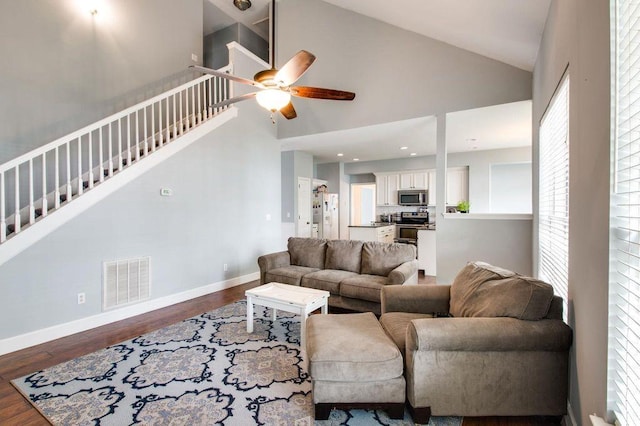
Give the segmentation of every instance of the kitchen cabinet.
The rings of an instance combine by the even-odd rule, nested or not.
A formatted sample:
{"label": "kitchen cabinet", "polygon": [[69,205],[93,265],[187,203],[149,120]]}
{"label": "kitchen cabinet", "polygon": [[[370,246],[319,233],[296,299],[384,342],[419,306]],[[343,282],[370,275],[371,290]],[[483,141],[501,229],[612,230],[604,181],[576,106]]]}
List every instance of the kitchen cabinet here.
{"label": "kitchen cabinet", "polygon": [[[447,168],[447,180],[446,205],[451,206],[455,206],[462,200],[469,200],[468,167]],[[436,184],[436,170],[428,170],[428,194],[429,198],[428,205],[436,205],[436,195],[437,191]]]}
{"label": "kitchen cabinet", "polygon": [[447,192],[446,205],[455,206],[462,200],[469,200],[468,167],[447,168]]}
{"label": "kitchen cabinet", "polygon": [[349,227],[349,239],[353,240],[368,241],[375,241],[389,243],[393,243],[395,236],[395,225],[390,225],[388,226],[365,226],[355,227],[353,226]]}
{"label": "kitchen cabinet", "polygon": [[376,174],[376,204],[379,206],[393,206],[397,205],[397,194],[399,182],[399,173],[386,174]]}
{"label": "kitchen cabinet", "polygon": [[418,230],[418,269],[424,270],[425,275],[432,276],[436,276],[436,230]]}
{"label": "kitchen cabinet", "polygon": [[406,189],[428,189],[428,171],[417,171],[415,172],[404,172],[399,174],[399,189],[403,190]]}

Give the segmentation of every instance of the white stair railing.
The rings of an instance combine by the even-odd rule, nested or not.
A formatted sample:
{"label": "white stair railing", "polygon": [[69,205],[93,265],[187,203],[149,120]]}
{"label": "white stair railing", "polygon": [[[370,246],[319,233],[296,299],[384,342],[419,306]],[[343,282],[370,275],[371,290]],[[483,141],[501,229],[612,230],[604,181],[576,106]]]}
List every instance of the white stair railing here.
{"label": "white stair railing", "polygon": [[[49,213],[62,207],[125,168],[129,167],[229,107],[213,108],[211,106],[232,97],[232,88],[228,80],[209,75],[205,75],[99,121],[20,156],[0,166],[0,245],[36,222],[46,217]],[[232,66],[227,66],[219,71],[230,72]]]}

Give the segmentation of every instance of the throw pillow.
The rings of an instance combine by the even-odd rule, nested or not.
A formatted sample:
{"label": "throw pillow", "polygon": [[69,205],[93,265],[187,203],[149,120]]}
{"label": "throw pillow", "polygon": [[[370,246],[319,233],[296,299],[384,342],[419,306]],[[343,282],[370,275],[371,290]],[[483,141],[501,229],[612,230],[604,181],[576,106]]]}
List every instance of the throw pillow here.
{"label": "throw pillow", "polygon": [[417,259],[415,246],[406,244],[395,244],[376,242],[365,242],[362,251],[362,267],[361,274],[366,274],[384,276],[388,276],[391,271],[405,262]]}
{"label": "throw pillow", "polygon": [[292,237],[288,239],[288,249],[292,265],[323,269],[325,264],[326,240],[322,239],[306,238],[298,238]]}
{"label": "throw pillow", "polygon": [[361,257],[363,242],[354,240],[332,240],[327,242],[327,248],[325,264],[325,269],[343,270],[358,273],[360,272],[361,261]]}
{"label": "throw pillow", "polygon": [[551,285],[534,278],[522,276],[511,271],[482,262],[469,262],[457,275],[451,287],[450,312],[453,316],[464,317],[511,317],[524,320],[540,320],[547,315],[553,296],[553,289]]}

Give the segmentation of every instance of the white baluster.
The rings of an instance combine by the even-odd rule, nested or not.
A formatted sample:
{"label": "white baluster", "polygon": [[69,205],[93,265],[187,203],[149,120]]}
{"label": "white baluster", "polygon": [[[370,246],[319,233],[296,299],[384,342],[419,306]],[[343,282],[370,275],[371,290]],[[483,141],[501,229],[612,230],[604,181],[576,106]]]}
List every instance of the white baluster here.
{"label": "white baluster", "polygon": [[60,170],[59,163],[59,148],[57,145],[55,148],[55,162],[54,169],[55,173],[54,178],[54,208],[57,209],[60,207],[60,190],[59,174]]}
{"label": "white baluster", "polygon": [[149,150],[148,143],[148,130],[147,111],[147,107],[145,107],[144,110],[143,118],[144,124],[144,153],[145,157],[147,155]]}
{"label": "white baluster", "polygon": [[170,111],[169,98],[166,98],[165,101],[166,105],[165,124],[165,128],[166,138],[165,143],[168,143],[170,140]]}
{"label": "white baluster", "polygon": [[42,211],[41,216],[46,218],[48,207],[47,192],[46,169],[46,153],[42,153],[42,204],[41,209]]}
{"label": "white baluster", "polygon": [[14,223],[15,229],[14,231],[16,234],[20,232],[21,228],[20,205],[20,194],[19,171],[19,165],[16,165],[15,170],[15,208]]}
{"label": "white baluster", "polygon": [[213,101],[213,88],[214,78],[210,77],[208,81],[209,92],[208,113],[209,117],[213,116],[213,110],[212,106],[214,102]]}
{"label": "white baluster", "polygon": [[104,168],[103,147],[103,127],[99,127],[99,170],[98,168],[99,175],[99,182],[103,182],[104,180],[104,174],[105,169]]}
{"label": "white baluster", "polygon": [[200,84],[199,84],[195,87],[197,87],[197,111],[198,115],[197,119],[198,123],[201,123],[202,121],[201,95]]}
{"label": "white baluster", "polygon": [[71,142],[67,142],[66,145],[66,184],[67,202],[70,202],[72,200],[72,196],[71,173],[71,155],[70,157]]}
{"label": "white baluster", "polygon": [[108,126],[108,176],[111,177],[113,176],[114,167],[113,160],[113,153],[112,126],[113,128],[112,123],[109,123]]}
{"label": "white baluster", "polygon": [[191,86],[191,114],[192,112],[191,121],[191,127],[195,127],[196,123],[196,117],[197,117],[195,101],[195,91],[194,86]]}
{"label": "white baluster", "polygon": [[5,204],[5,183],[4,172],[0,172],[0,243],[6,241],[6,225]]}
{"label": "white baluster", "polygon": [[152,137],[151,146],[151,152],[155,152],[156,147],[155,138],[155,103],[151,105],[151,133]]}
{"label": "white baluster", "polygon": [[136,161],[139,161],[140,157],[140,149],[139,128],[139,110],[137,110],[135,114],[135,133],[136,131],[135,138],[135,155]]}
{"label": "white baluster", "polygon": [[92,137],[93,131],[90,131],[88,135],[88,187],[89,189],[93,188],[94,184],[94,175],[93,168],[94,170],[93,162],[93,158]]}
{"label": "white baluster", "polygon": [[34,186],[33,163],[33,158],[29,158],[29,172],[28,170],[29,175],[28,177],[29,181],[29,224],[33,224],[35,221],[35,217],[34,194]]}
{"label": "white baluster", "polygon": [[164,142],[163,141],[163,127],[162,129],[163,124],[163,120],[162,109],[163,111],[162,105],[162,101],[161,99],[158,103],[158,127],[159,147],[163,146]]}
{"label": "white baluster", "polygon": [[181,136],[183,134],[185,129],[184,128],[185,124],[183,112],[183,100],[186,95],[186,90],[180,92],[179,110],[180,120],[179,132]]}
{"label": "white baluster", "polygon": [[172,98],[173,106],[173,134],[174,140],[178,135],[178,124],[176,118],[177,113],[176,106],[176,95],[178,94],[174,94]]}
{"label": "white baluster", "polygon": [[119,119],[118,120],[118,126],[117,143],[118,159],[117,168],[119,171],[122,170],[123,166],[122,145],[122,118],[121,118]]}
{"label": "white baluster", "polygon": [[127,143],[126,141],[127,149],[126,159],[127,161],[127,166],[130,166],[132,161],[131,150],[131,116],[129,113],[127,116]]}
{"label": "white baluster", "polygon": [[83,187],[84,181],[83,183],[82,170],[82,136],[78,136],[78,154],[77,152],[78,159],[78,166],[77,175],[78,179],[77,188],[78,188],[77,195],[81,195],[82,194],[84,189]]}

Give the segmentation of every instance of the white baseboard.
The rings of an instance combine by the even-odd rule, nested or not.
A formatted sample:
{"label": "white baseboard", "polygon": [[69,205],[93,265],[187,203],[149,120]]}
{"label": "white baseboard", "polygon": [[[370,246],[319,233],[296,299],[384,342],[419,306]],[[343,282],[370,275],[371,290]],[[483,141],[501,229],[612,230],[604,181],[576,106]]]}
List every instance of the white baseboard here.
{"label": "white baseboard", "polygon": [[122,320],[206,295],[259,279],[259,271],[250,274],[207,285],[179,293],[154,299],[137,304],[106,312],[39,330],[0,340],[0,355],[2,355],[84,331]]}

